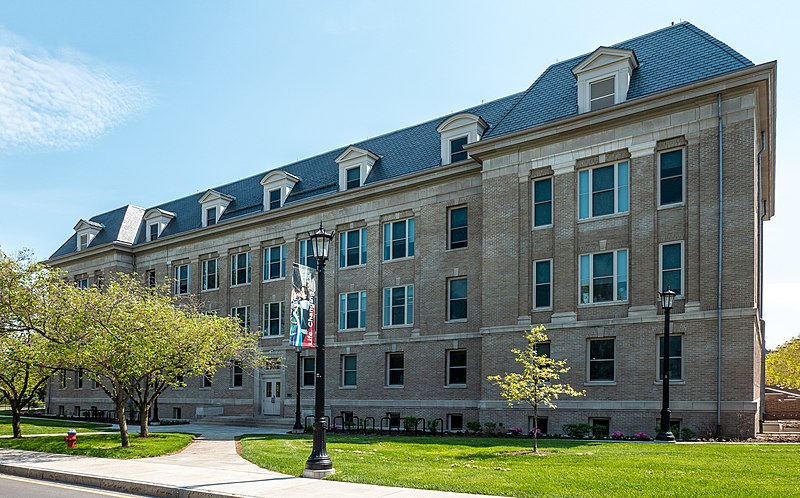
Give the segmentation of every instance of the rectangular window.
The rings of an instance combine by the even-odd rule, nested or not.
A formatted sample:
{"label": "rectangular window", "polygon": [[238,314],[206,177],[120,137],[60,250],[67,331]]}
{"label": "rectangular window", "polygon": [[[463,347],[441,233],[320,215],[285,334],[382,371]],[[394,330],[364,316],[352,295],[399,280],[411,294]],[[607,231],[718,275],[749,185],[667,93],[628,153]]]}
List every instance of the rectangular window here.
{"label": "rectangular window", "polygon": [[284,334],[284,302],[264,303],[263,324],[263,336],[279,336]]}
{"label": "rectangular window", "polygon": [[665,152],[659,154],[659,206],[683,203],[683,149],[676,150]]}
{"label": "rectangular window", "polygon": [[447,321],[460,320],[467,320],[467,302],[468,286],[467,278],[452,278],[447,280],[448,288],[448,314]]}
{"label": "rectangular window", "polygon": [[542,260],[534,262],[534,308],[552,308],[552,260],[547,260]]}
{"label": "rectangular window", "polygon": [[451,350],[447,351],[447,385],[466,385],[467,377],[467,354],[466,350],[461,349],[457,350]]}
{"label": "rectangular window", "polygon": [[615,341],[612,337],[611,339],[598,339],[589,341],[590,356],[589,357],[589,381],[614,381],[614,345]]}
{"label": "rectangular window", "polygon": [[406,286],[384,288],[384,307],[383,320],[384,326],[407,325],[413,324],[413,305],[414,285],[408,285]]}
{"label": "rectangular window", "polygon": [[414,218],[384,224],[384,260],[389,260],[414,256]]}
{"label": "rectangular window", "polygon": [[579,171],[579,218],[584,219],[629,211],[629,165],[626,160],[617,164]]}
{"label": "rectangular window", "polygon": [[217,207],[211,207],[206,209],[206,221],[207,221],[206,225],[209,226],[215,225],[217,221]]}
{"label": "rectangular window", "polygon": [[234,316],[238,318],[243,328],[250,330],[250,323],[249,306],[242,306],[240,307],[235,307],[231,308],[230,316]]}
{"label": "rectangular window", "polygon": [[[683,373],[682,352],[682,336],[670,335],[669,362],[669,370],[670,382],[683,380],[682,371]],[[663,335],[658,338],[658,364],[657,368],[658,374],[658,381],[663,380],[663,366],[664,344],[664,337]]]}
{"label": "rectangular window", "polygon": [[387,386],[404,386],[404,353],[387,353]]}
{"label": "rectangular window", "polygon": [[533,182],[534,197],[533,201],[534,213],[534,227],[540,227],[552,225],[552,177],[547,179],[537,180]]}
{"label": "rectangular window", "polygon": [[357,385],[357,355],[342,355],[342,386],[349,387],[353,387]]}
{"label": "rectangular window", "polygon": [[535,344],[535,350],[538,356],[543,356],[550,357],[551,343],[549,342],[541,342]]}
{"label": "rectangular window", "polygon": [[463,414],[447,414],[448,430],[450,431],[463,431],[464,427]]}
{"label": "rectangular window", "polygon": [[286,252],[285,245],[283,245],[269,247],[264,249],[264,274],[263,279],[266,281],[284,278],[285,274],[285,268]]}
{"label": "rectangular window", "polygon": [[467,151],[464,150],[464,146],[468,144],[468,137],[462,137],[450,140],[450,162],[453,163],[460,161],[466,160],[468,156]]}
{"label": "rectangular window", "polygon": [[580,304],[621,301],[626,301],[628,284],[627,275],[627,259],[628,251],[624,249],[610,252],[580,255]]}
{"label": "rectangular window", "polygon": [[661,244],[660,265],[661,271],[660,275],[661,279],[661,283],[660,288],[664,291],[670,289],[678,295],[682,295],[683,271],[683,242],[678,242],[674,243]]}
{"label": "rectangular window", "polygon": [[147,273],[147,284],[149,288],[153,288],[156,287],[156,274],[155,270],[148,270]]}
{"label": "rectangular window", "polygon": [[366,291],[358,291],[360,292],[343,293],[339,295],[339,330],[357,329],[361,329],[365,328],[366,316]]}
{"label": "rectangular window", "polygon": [[176,266],[174,269],[174,295],[183,295],[189,293],[190,285],[190,268],[188,264]]}
{"label": "rectangular window", "polygon": [[76,287],[80,289],[86,289],[89,287],[89,283],[88,278],[84,278],[76,281]]}
{"label": "rectangular window", "polygon": [[448,216],[449,225],[448,242],[448,248],[451,249],[465,248],[468,244],[468,216],[467,207],[450,208]]}
{"label": "rectangular window", "polygon": [[613,106],[615,101],[615,77],[605,79],[591,83],[590,84],[590,109],[593,111]]}
{"label": "rectangular window", "polygon": [[212,374],[208,373],[207,373],[202,376],[202,387],[204,388],[208,388],[212,387],[213,382],[213,378]]}
{"label": "rectangular window", "polygon": [[150,224],[148,227],[149,233],[149,239],[150,241],[154,241],[158,239],[159,235],[159,224],[155,223],[154,224]]}
{"label": "rectangular window", "polygon": [[313,247],[311,242],[307,240],[301,240],[299,243],[299,263],[308,267],[316,269],[317,265],[316,259],[313,253]]}
{"label": "rectangular window", "polygon": [[84,377],[83,370],[79,369],[76,374],[76,389],[83,389]]}
{"label": "rectangular window", "polygon": [[218,260],[216,259],[202,261],[202,290],[212,290],[218,288],[218,280],[217,276],[218,270]]}
{"label": "rectangular window", "polygon": [[362,265],[366,263],[367,251],[367,245],[366,228],[354,230],[341,232],[339,236],[340,240],[339,259],[339,264],[340,268]]}
{"label": "rectangular window", "polygon": [[80,236],[80,249],[78,250],[83,250],[87,248],[89,244],[89,235],[87,234],[83,234],[81,235]]}
{"label": "rectangular window", "polygon": [[238,361],[234,361],[232,368],[232,387],[243,387],[243,370],[241,362],[237,360]]}
{"label": "rectangular window", "polygon": [[251,283],[251,253],[248,252],[236,254],[231,256],[231,286],[247,284]]}
{"label": "rectangular window", "polygon": [[302,385],[305,387],[312,387],[315,385],[316,369],[316,357],[302,357]]}
{"label": "rectangular window", "polygon": [[356,188],[361,186],[361,167],[354,167],[346,170],[346,190]]}
{"label": "rectangular window", "polygon": [[269,191],[269,210],[277,209],[281,207],[281,189],[274,189]]}

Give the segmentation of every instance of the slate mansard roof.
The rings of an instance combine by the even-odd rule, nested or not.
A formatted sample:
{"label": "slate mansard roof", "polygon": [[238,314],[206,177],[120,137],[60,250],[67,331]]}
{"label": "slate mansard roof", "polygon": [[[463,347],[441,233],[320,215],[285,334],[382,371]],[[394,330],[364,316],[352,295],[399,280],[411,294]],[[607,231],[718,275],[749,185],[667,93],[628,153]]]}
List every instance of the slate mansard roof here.
{"label": "slate mansard roof", "polygon": [[[578,94],[575,76],[571,72],[588,54],[551,65],[526,91],[351,145],[370,151],[379,156],[365,184],[377,183],[441,165],[441,142],[437,127],[454,114],[473,113],[489,124],[483,138],[492,138],[557,121],[578,114]],[[639,64],[631,76],[626,102],[749,67],[754,64],[723,43],[689,23],[684,22],[614,45],[610,48],[632,50]],[[313,197],[338,192],[338,166],[335,160],[348,146],[277,168],[301,179],[286,200],[286,205]],[[91,242],[90,248],[113,242],[134,245],[145,242],[143,216],[145,209],[128,205],[89,219],[105,226]],[[218,223],[262,211],[263,188],[260,182],[265,172],[212,189],[234,198],[224,212]],[[176,213],[159,237],[163,238],[200,228],[202,224],[201,206],[197,201],[204,195],[205,191],[152,207]],[[50,258],[56,258],[77,252],[76,235],[72,235]]]}

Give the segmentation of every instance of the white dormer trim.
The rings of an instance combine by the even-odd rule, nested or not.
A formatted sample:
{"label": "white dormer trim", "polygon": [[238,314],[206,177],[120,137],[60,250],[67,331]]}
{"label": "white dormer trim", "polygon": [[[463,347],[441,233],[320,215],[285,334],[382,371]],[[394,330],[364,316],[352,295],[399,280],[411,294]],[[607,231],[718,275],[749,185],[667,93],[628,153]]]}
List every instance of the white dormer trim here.
{"label": "white dormer trim", "polygon": [[294,187],[300,180],[300,178],[281,170],[274,170],[267,173],[260,182],[263,187],[263,211],[270,211],[270,194],[274,191],[279,191],[280,199],[280,207],[282,207]]}
{"label": "white dormer trim", "polygon": [[87,249],[91,242],[100,231],[104,228],[104,224],[82,219],[73,227],[76,233],[76,251]]}
{"label": "white dormer trim", "polygon": [[208,226],[209,219],[208,214],[209,210],[213,208],[216,211],[213,224],[218,223],[223,213],[227,207],[235,198],[212,189],[209,189],[197,202],[201,204],[202,218],[202,226],[204,227]]}
{"label": "white dormer trim", "polygon": [[440,124],[437,128],[437,132],[440,133],[441,141],[441,162],[443,166],[452,162],[451,144],[453,140],[466,137],[468,144],[479,141],[489,125],[479,116],[469,113],[461,113],[450,117]]}
{"label": "white dormer trim", "polygon": [[335,160],[339,167],[339,191],[347,190],[347,172],[355,168],[359,168],[359,187],[364,185],[375,163],[380,157],[368,150],[351,145],[342,153]]}
{"label": "white dormer trim", "polygon": [[571,70],[577,79],[578,97],[578,109],[579,113],[591,112],[591,85],[606,79],[614,78],[614,105],[626,101],[631,75],[638,66],[638,61],[632,50],[617,49],[605,47],[599,47]]}
{"label": "white dormer trim", "polygon": [[[159,238],[161,234],[170,221],[175,217],[175,213],[170,212],[159,208],[151,208],[146,211],[143,218],[145,222],[145,233],[146,241],[150,242]],[[155,237],[153,237],[154,234],[151,228],[152,226],[156,226]]]}

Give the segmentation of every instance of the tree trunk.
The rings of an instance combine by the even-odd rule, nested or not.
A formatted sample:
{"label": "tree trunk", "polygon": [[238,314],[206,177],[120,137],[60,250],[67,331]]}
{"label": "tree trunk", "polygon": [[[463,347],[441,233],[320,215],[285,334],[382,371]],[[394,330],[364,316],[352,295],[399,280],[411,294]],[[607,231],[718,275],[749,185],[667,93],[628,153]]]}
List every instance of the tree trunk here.
{"label": "tree trunk", "polygon": [[12,424],[13,438],[22,438],[21,427],[21,423],[20,406],[15,403],[11,403],[12,413]]}
{"label": "tree trunk", "polygon": [[538,405],[534,405],[534,424],[533,439],[534,453],[538,453]]}
{"label": "tree trunk", "polygon": [[149,436],[149,415],[150,403],[144,402],[139,406],[140,410],[140,437],[145,438]]}
{"label": "tree trunk", "polygon": [[125,411],[125,402],[124,398],[121,402],[117,399],[116,406],[116,411],[117,421],[120,429],[121,443],[122,448],[128,448],[130,447],[128,430]]}

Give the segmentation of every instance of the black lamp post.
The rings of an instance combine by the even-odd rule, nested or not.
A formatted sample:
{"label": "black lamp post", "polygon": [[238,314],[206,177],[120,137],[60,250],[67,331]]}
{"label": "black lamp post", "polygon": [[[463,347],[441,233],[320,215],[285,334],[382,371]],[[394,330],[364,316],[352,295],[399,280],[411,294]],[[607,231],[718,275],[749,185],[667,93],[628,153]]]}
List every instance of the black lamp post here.
{"label": "black lamp post", "polygon": [[318,280],[317,285],[317,302],[314,319],[316,327],[317,341],[315,391],[315,421],[313,431],[313,447],[312,452],[308,459],[303,473],[303,477],[322,478],[334,473],[333,465],[326,448],[326,430],[324,418],[325,390],[325,264],[328,258],[330,246],[334,233],[324,231],[321,221],[319,229],[309,235],[317,265]]}
{"label": "black lamp post", "polygon": [[296,346],[296,380],[297,378],[296,387],[296,399],[295,422],[292,432],[299,433],[303,432],[303,426],[301,422],[301,403],[300,405],[301,396],[301,346]]}
{"label": "black lamp post", "polygon": [[670,348],[670,313],[676,293],[669,288],[664,292],[660,292],[661,304],[664,311],[665,320],[664,331],[664,341],[662,349],[663,358],[662,365],[662,403],[660,431],[656,436],[656,441],[671,442],[675,442],[675,438],[671,431],[669,400],[669,385],[670,381],[669,370]]}

